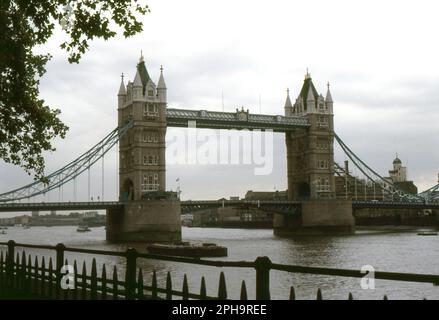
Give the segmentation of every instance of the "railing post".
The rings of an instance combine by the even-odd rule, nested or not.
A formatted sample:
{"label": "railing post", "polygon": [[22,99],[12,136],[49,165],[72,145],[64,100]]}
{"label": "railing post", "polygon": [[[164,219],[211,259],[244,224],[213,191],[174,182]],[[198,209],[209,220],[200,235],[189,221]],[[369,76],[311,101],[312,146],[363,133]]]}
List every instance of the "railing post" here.
{"label": "railing post", "polygon": [[[61,289],[61,270],[63,266],[64,262],[64,259],[65,245],[61,243],[60,243],[55,246],[56,253],[56,281],[56,295],[57,299],[60,295]],[[52,279],[50,279],[51,283]]]}
{"label": "railing post", "polygon": [[255,260],[256,278],[256,300],[270,300],[270,275],[269,275],[272,263],[268,257],[264,256],[265,257],[259,257]]}
{"label": "railing post", "polygon": [[15,241],[11,240],[7,242],[8,250],[7,267],[6,269],[7,273],[6,278],[6,282],[9,289],[13,289],[14,281],[14,265],[15,245]]}
{"label": "railing post", "polygon": [[133,248],[128,248],[126,252],[126,268],[125,285],[125,289],[126,293],[125,295],[126,299],[134,299],[135,297],[136,283],[136,272],[137,268],[136,264],[137,256],[137,250]]}

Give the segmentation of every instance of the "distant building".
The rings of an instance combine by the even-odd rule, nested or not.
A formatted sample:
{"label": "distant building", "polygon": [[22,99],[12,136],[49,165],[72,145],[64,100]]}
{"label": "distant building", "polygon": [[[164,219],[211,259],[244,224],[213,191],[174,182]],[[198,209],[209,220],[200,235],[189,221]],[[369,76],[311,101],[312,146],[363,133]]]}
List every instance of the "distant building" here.
{"label": "distant building", "polygon": [[78,212],[70,212],[69,215],[69,217],[74,218],[78,218],[82,215]]}
{"label": "distant building", "polygon": [[91,211],[87,212],[84,212],[83,215],[84,218],[94,218],[98,217],[98,212],[96,211]]}
{"label": "distant building", "polygon": [[[367,200],[369,201],[374,200],[382,201],[387,200],[397,200],[390,195],[391,194],[385,192],[380,186],[378,186],[370,180],[354,176],[350,173],[348,161],[345,161],[344,168],[336,168],[335,173],[336,194],[338,199]],[[400,190],[412,194],[417,194],[417,188],[412,181],[407,181],[407,168],[402,166],[401,160],[397,157],[393,160],[393,169],[389,171],[390,177],[385,177],[385,179],[392,182]],[[375,181],[382,185],[383,181]]]}
{"label": "distant building", "polygon": [[403,166],[401,161],[396,154],[396,158],[393,161],[393,169],[389,171],[389,175],[388,179],[392,181],[397,188],[407,193],[413,194],[417,194],[418,190],[416,186],[413,182],[414,181],[408,181],[407,178],[407,168]]}
{"label": "distant building", "polygon": [[245,200],[263,200],[267,201],[282,200],[287,200],[287,191],[276,191],[272,192],[262,191],[256,191],[248,190],[245,196]]}
{"label": "distant building", "polygon": [[14,218],[15,225],[29,225],[31,221],[31,217],[27,215],[22,215],[24,216],[19,216]]}
{"label": "distant building", "polygon": [[13,226],[15,223],[15,218],[13,217],[9,218],[0,218],[0,225],[3,226]]}
{"label": "distant building", "polygon": [[192,226],[193,224],[194,215],[192,214],[182,214],[181,216],[181,220],[182,226]]}
{"label": "distant building", "polygon": [[407,168],[402,166],[402,163],[396,154],[396,157],[393,162],[393,170],[389,170],[389,174],[390,178],[393,182],[403,182],[407,181]]}
{"label": "distant building", "polygon": [[233,201],[238,201],[240,199],[239,196],[230,196],[230,200]]}

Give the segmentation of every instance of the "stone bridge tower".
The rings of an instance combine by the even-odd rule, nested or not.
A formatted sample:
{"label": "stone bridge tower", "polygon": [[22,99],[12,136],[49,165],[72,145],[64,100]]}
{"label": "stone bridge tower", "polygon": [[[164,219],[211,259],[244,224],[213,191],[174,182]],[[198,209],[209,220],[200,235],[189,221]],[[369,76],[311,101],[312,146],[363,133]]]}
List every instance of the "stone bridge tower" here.
{"label": "stone bridge tower", "polygon": [[118,126],[123,127],[128,121],[133,120],[133,125],[119,141],[119,200],[124,203],[120,208],[107,212],[107,222],[106,235],[108,241],[127,242],[139,241],[146,242],[158,242],[181,241],[181,209],[180,202],[174,193],[166,192],[165,157],[165,144],[166,126],[167,91],[163,75],[163,68],[161,68],[157,87],[151,79],[146,68],[144,59],[142,55],[138,64],[134,80],[125,86],[122,76],[118,97]]}
{"label": "stone bridge tower", "polygon": [[329,88],[325,98],[316,90],[309,73],[307,72],[303,85],[293,106],[288,91],[285,107],[285,116],[301,116],[306,117],[309,123],[309,127],[305,129],[296,129],[286,133],[287,166],[288,186],[288,199],[293,200],[301,200],[301,217],[275,215],[274,222],[274,233],[278,235],[288,235],[296,233],[316,234],[331,232],[352,233],[354,229],[354,219],[352,213],[352,203],[348,200],[337,200],[335,196],[334,157],[334,139],[333,102]]}
{"label": "stone bridge tower", "polygon": [[285,116],[302,116],[307,117],[310,124],[309,129],[299,129],[286,133],[287,164],[288,186],[288,197],[292,200],[317,199],[335,199],[334,159],[334,150],[333,146],[334,140],[333,103],[329,87],[325,99],[316,89],[308,72],[305,77],[303,85],[294,105],[292,105],[288,92],[285,107]]}
{"label": "stone bridge tower", "polygon": [[148,193],[166,191],[165,158],[165,146],[166,124],[167,91],[163,75],[163,68],[161,68],[157,87],[150,77],[142,55],[138,64],[136,74],[133,82],[128,81],[126,88],[122,77],[118,98],[118,126],[123,126],[129,119],[133,119],[133,126],[120,141],[119,149],[120,159],[119,180],[120,200],[124,201],[131,200],[139,200]]}

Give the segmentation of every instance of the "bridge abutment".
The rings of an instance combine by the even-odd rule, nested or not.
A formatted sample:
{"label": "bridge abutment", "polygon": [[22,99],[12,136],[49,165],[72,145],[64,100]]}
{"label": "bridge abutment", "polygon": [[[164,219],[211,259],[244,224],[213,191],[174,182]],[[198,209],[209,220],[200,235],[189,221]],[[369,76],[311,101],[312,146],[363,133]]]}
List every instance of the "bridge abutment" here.
{"label": "bridge abutment", "polygon": [[106,237],[108,241],[121,242],[168,242],[181,241],[181,228],[180,215],[181,209],[179,200],[159,199],[155,200],[147,200],[127,202],[122,209],[107,210],[107,222]]}

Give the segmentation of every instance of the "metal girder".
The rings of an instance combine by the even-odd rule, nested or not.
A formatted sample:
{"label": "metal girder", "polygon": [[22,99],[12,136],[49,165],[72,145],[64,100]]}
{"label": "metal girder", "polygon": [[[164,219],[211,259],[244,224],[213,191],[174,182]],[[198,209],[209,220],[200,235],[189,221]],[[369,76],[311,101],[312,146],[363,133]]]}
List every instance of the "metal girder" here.
{"label": "metal girder", "polygon": [[86,152],[71,162],[60,169],[48,175],[47,174],[48,183],[44,183],[40,181],[36,181],[23,187],[1,194],[0,195],[0,202],[14,201],[28,198],[47,193],[47,192],[62,186],[63,185],[72,180],[89,168],[106,154],[133,125],[133,121],[131,119],[126,125],[121,128],[118,127],[111,132],[103,139]]}
{"label": "metal girder", "polygon": [[392,199],[396,197],[399,201],[404,202],[417,202],[422,203],[426,200],[420,195],[409,194],[401,190],[393,184],[393,182],[386,179],[381,176],[367,165],[342,141],[338,135],[334,133],[335,138],[344,152],[358,169],[371,181],[382,190],[387,194],[392,196]]}
{"label": "metal girder", "polygon": [[439,202],[439,184],[438,184],[418,194],[422,197],[427,201],[430,202]]}
{"label": "metal girder", "polygon": [[244,111],[228,112],[221,112],[201,110],[171,109],[169,107],[166,111],[166,116],[167,126],[172,127],[188,127],[189,121],[196,121],[196,128],[227,129],[238,129],[261,130],[272,130],[275,132],[286,132],[296,128],[306,128],[310,126],[306,117],[298,116],[294,116],[288,117],[280,115],[275,115],[253,114]]}

